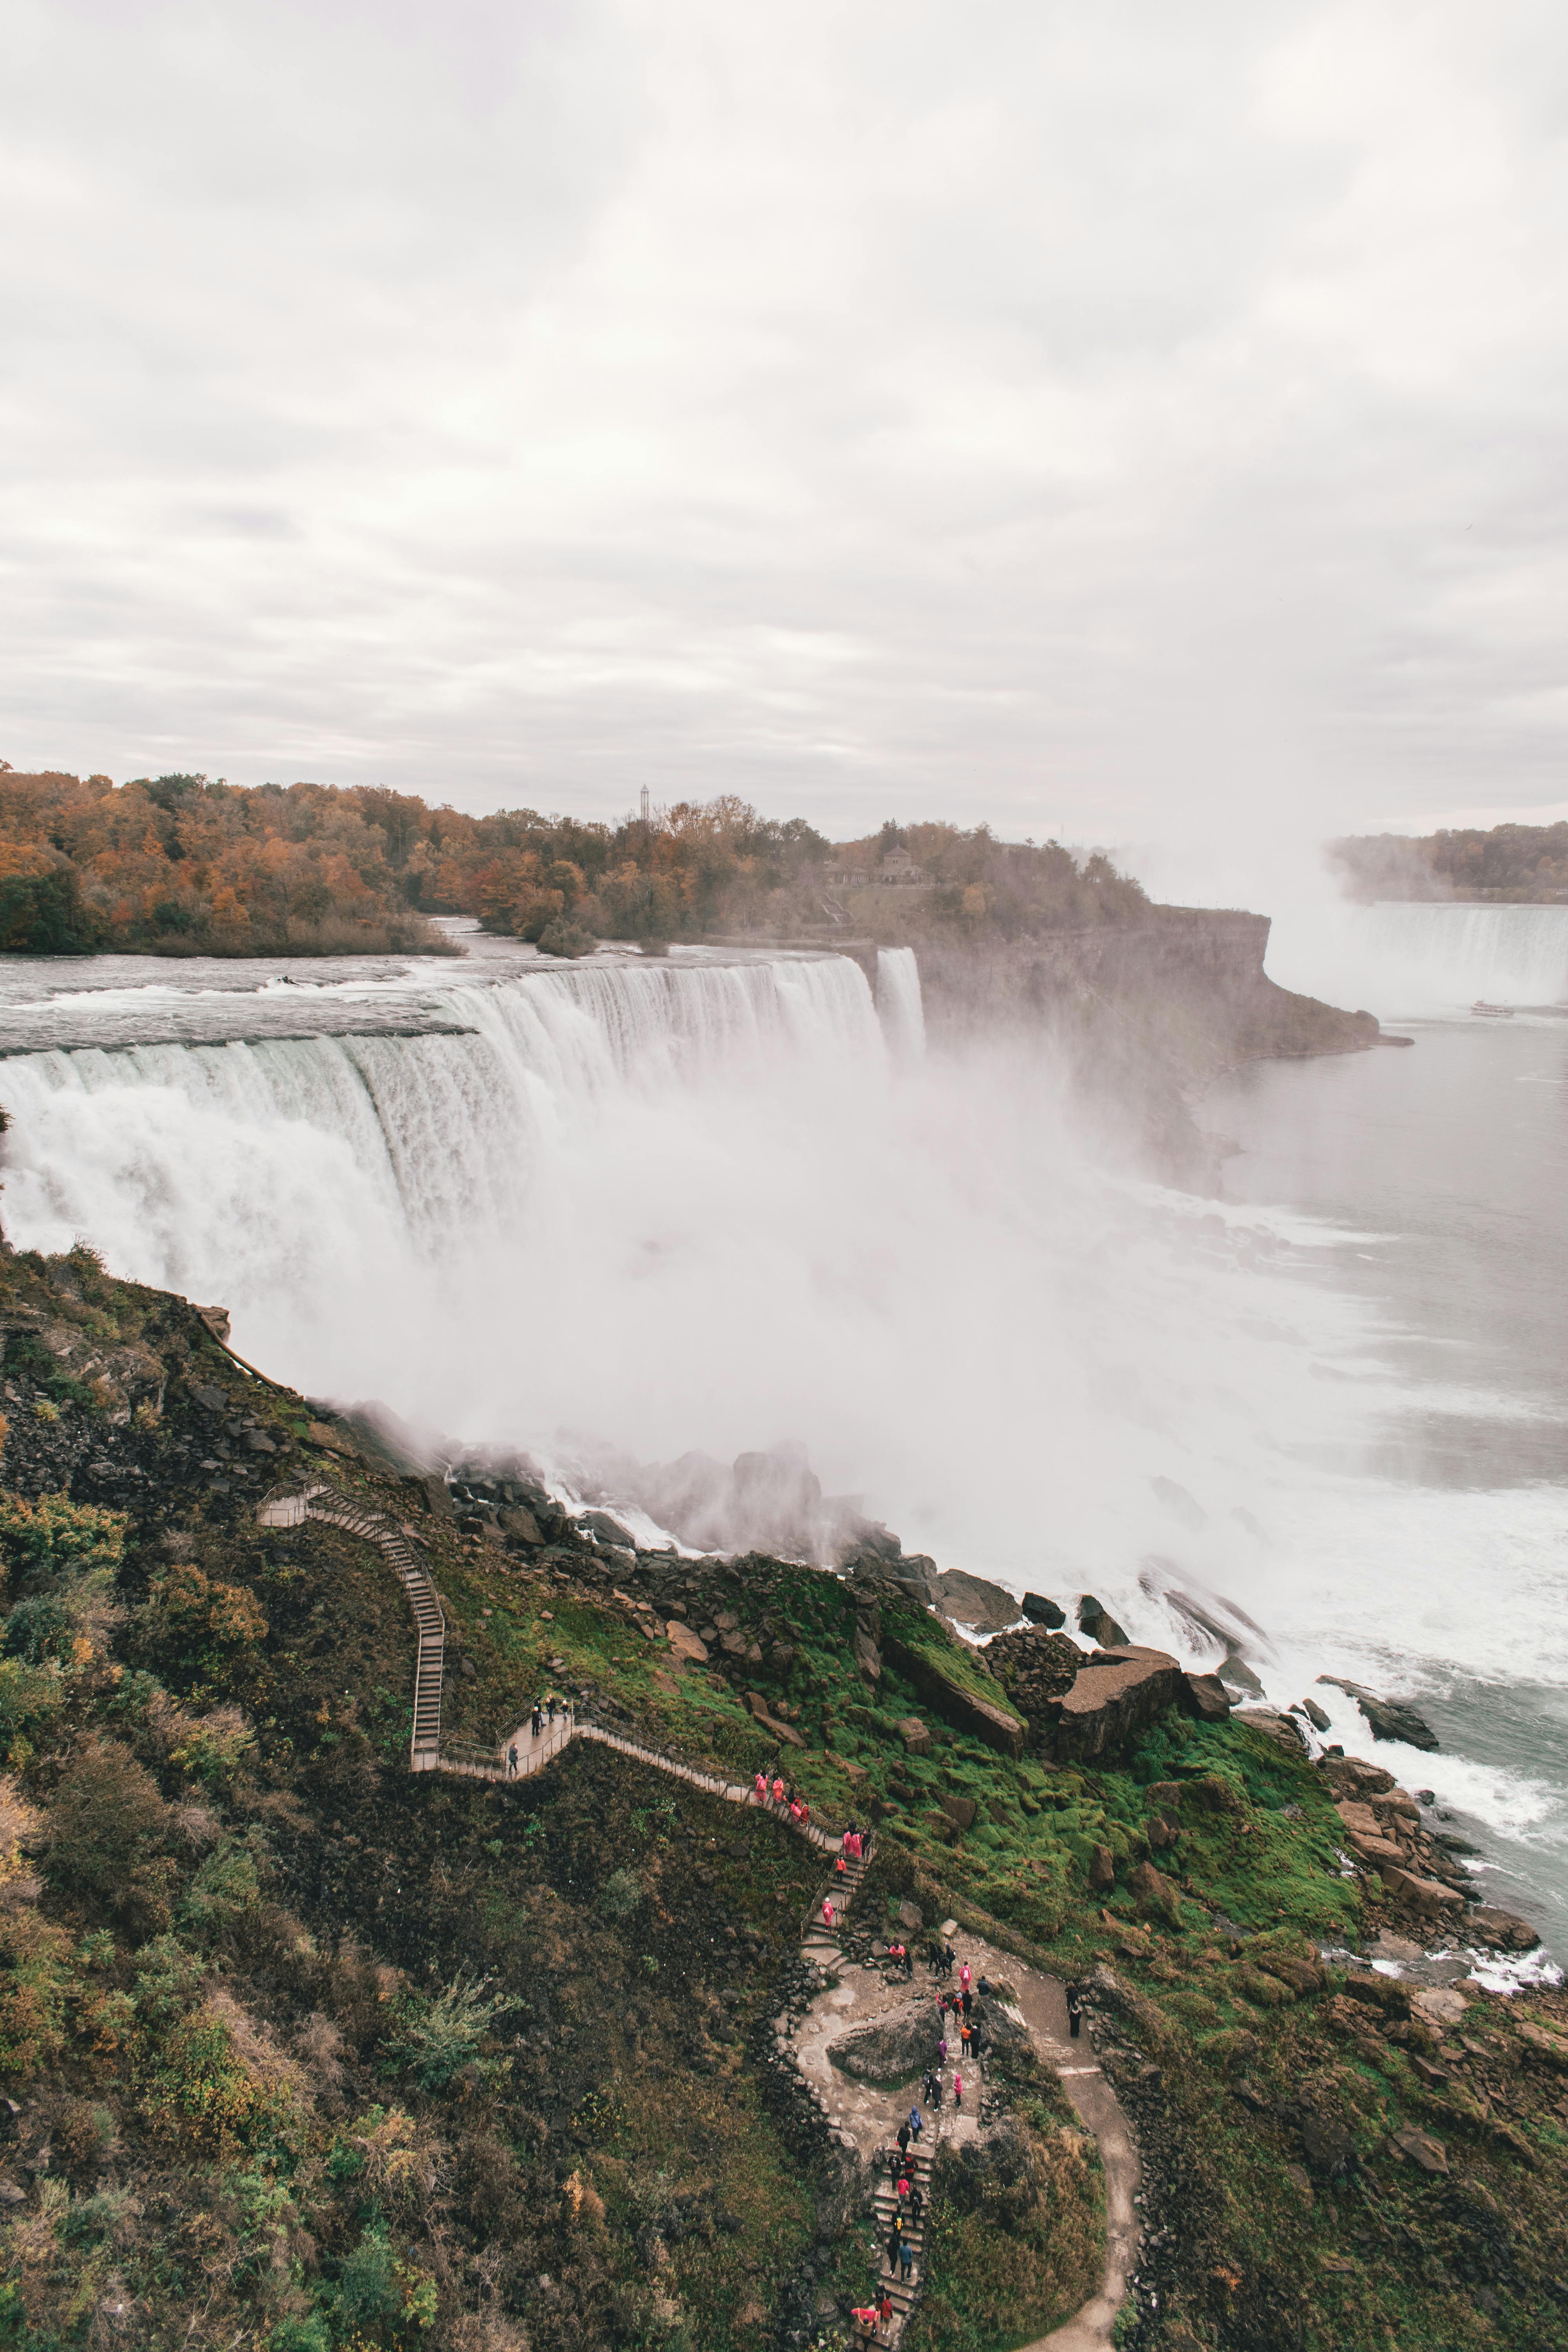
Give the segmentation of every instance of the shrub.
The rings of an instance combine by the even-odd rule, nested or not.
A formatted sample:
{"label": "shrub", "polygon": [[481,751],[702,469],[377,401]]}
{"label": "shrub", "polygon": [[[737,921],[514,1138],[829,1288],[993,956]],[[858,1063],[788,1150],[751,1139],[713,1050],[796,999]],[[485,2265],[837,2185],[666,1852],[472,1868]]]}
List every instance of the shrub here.
{"label": "shrub", "polygon": [[434,2000],[417,1994],[407,1997],[396,2012],[396,2030],[388,2045],[386,2073],[411,2072],[421,2089],[443,2089],[460,2070],[478,2060],[480,2046],[496,2017],[513,2011],[519,2004],[487,1996],[488,1979],[475,1981],[459,1973]]}
{"label": "shrub", "polygon": [[68,1939],[64,1931],[26,1906],[0,1913],[0,2071],[25,2076],[57,2057],[65,2045],[65,2021],[72,1981]]}
{"label": "shrub", "polygon": [[51,1881],[62,1893],[89,1895],[115,1907],[149,1905],[165,1912],[172,1869],[158,1854],[173,1831],[170,1811],[151,1775],[119,1741],[96,1736],[86,1743],[56,1793],[47,1816],[50,1844],[47,1867]]}
{"label": "shrub", "polygon": [[244,1588],[212,1579],[193,1563],[180,1562],[153,1580],[149,1601],[141,1617],[142,1641],[153,1655],[172,1671],[209,1685],[226,1687],[268,1634],[268,1619],[252,1594]]}
{"label": "shrub", "polygon": [[123,1559],[126,1522],[124,1514],[73,1502],[63,1493],[47,1494],[31,1500],[13,1492],[0,1490],[0,1559],[12,1572],[24,1572],[30,1580],[58,1578],[111,1580]]}

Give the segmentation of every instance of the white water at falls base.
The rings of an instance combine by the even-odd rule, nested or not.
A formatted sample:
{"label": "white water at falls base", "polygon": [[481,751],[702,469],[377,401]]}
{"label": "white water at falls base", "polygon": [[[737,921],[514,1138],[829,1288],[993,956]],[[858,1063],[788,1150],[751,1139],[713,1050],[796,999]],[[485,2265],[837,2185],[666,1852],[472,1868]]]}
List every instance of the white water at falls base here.
{"label": "white water at falls base", "polygon": [[[1071,1099],[1036,1062],[917,1052],[918,971],[885,959],[876,990],[847,958],[711,965],[626,958],[479,984],[426,975],[419,1002],[472,1034],[331,1038],[22,1055],[4,1064],[5,1225],[18,1245],[57,1250],[83,1234],[121,1272],[230,1308],[238,1351],[316,1396],[381,1399],[416,1425],[531,1449],[549,1465],[609,1448],[640,1464],[802,1443],[827,1491],[857,1494],[916,1551],[1068,1601],[1092,1590],[1136,1638],[1180,1648],[1189,1640],[1160,1596],[1170,1583],[1231,1595],[1266,1628],[1258,1664],[1273,1696],[1296,1699],[1322,1671],[1422,1692],[1459,1672],[1505,1681],[1518,1671],[1518,1626],[1532,1625],[1531,1671],[1547,1689],[1568,1693],[1562,1566],[1568,1520],[1561,1490],[1539,1486],[1512,1500],[1426,1490],[1373,1459],[1386,1428],[1442,1396],[1442,1381],[1396,1360],[1385,1309],[1317,1271],[1380,1243],[1341,1221],[1170,1194],[1107,1166],[1079,1140]],[[1567,1821],[1559,1775],[1509,1765],[1449,1736],[1416,1782],[1549,1845]],[[1358,1071],[1415,1057],[1351,1057]]]}

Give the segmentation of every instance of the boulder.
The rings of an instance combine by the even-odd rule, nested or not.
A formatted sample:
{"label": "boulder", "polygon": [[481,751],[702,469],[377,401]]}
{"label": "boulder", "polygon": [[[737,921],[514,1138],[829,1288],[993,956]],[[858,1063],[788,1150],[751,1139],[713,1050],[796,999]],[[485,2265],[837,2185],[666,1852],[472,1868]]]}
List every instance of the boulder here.
{"label": "boulder", "polygon": [[967,1831],[973,1824],[976,1817],[977,1808],[973,1800],[951,1794],[942,1794],[939,1801],[942,1811],[953,1827],[961,1831]]}
{"label": "boulder", "polygon": [[1330,1757],[1324,1759],[1321,1767],[1337,1798],[1345,1794],[1359,1798],[1386,1793],[1394,1790],[1395,1783],[1392,1773],[1362,1759],[1351,1757]]}
{"label": "boulder", "polygon": [[1568,2039],[1529,2022],[1521,2021],[1515,2027],[1518,2036],[1532,2053],[1558,2071],[1568,2072]]}
{"label": "boulder", "polygon": [[863,1678],[873,1685],[879,1680],[882,1668],[882,1659],[877,1642],[867,1630],[858,1625],[853,1643],[853,1652],[857,1666]]}
{"label": "boulder", "polygon": [[1054,1718],[1047,1732],[1052,1752],[1058,1760],[1110,1758],[1120,1753],[1176,1702],[1183,1678],[1175,1660],[1163,1652],[1129,1645],[1108,1654],[1104,1663],[1093,1663],[1079,1670],[1069,1690],[1051,1706]]}
{"label": "boulder", "polygon": [[1115,1862],[1111,1849],[1102,1844],[1094,1844],[1091,1849],[1088,1870],[1089,1884],[1098,1889],[1109,1889],[1115,1885]]}
{"label": "boulder", "polygon": [[1225,1657],[1217,1670],[1218,1677],[1227,1689],[1235,1691],[1244,1697],[1261,1699],[1264,1696],[1264,1685],[1253,1668],[1239,1654],[1232,1651]]}
{"label": "boulder", "polygon": [[1249,1706],[1239,1712],[1237,1720],[1247,1725],[1294,1757],[1304,1757],[1307,1752],[1306,1741],[1298,1726],[1289,1714],[1268,1706]]}
{"label": "boulder", "polygon": [[1423,1987],[1410,1993],[1410,2012],[1440,2032],[1446,2032],[1464,2019],[1469,2005],[1467,1996],[1456,1987]]}
{"label": "boulder", "polygon": [[1067,1622],[1066,1613],[1056,1602],[1041,1595],[1026,1592],[1023,1597],[1021,1606],[1023,1614],[1033,1622],[1051,1631],[1060,1630]]}
{"label": "boulder", "polygon": [[1325,1711],[1309,1697],[1301,1702],[1302,1710],[1316,1731],[1322,1735],[1331,1728],[1331,1719]]}
{"label": "boulder", "polygon": [[1419,1876],[1401,1866],[1383,1862],[1377,1866],[1384,1887],[1394,1899],[1426,1914],[1459,1913],[1465,1906],[1462,1894],[1434,1880]]}
{"label": "boulder", "polygon": [[1102,1647],[1109,1649],[1127,1647],[1129,1637],[1101,1603],[1093,1595],[1086,1594],[1080,1598],[1077,1612],[1077,1621],[1080,1630]]}
{"label": "boulder", "polygon": [[1303,2112],[1299,2130],[1308,2162],[1318,2170],[1341,2177],[1354,2168],[1356,2157],[1353,2140],[1343,2118],[1310,2108]]}
{"label": "boulder", "polygon": [[1424,1750],[1436,1750],[1440,1743],[1421,1714],[1410,1703],[1382,1698],[1354,1682],[1332,1676],[1319,1676],[1320,1684],[1339,1688],[1354,1700],[1376,1739],[1402,1742]]}
{"label": "boulder", "polygon": [[1306,1998],[1321,1991],[1327,1985],[1326,1971],[1320,1962],[1302,1956],[1269,1954],[1258,1963],[1268,1973],[1278,1978],[1299,1998]]}
{"label": "boulder", "polygon": [[637,1539],[624,1525],[608,1513],[595,1509],[583,1513],[578,1523],[582,1529],[592,1534],[602,1542],[624,1549],[635,1552]]}
{"label": "boulder", "polygon": [[978,1632],[995,1632],[1016,1624],[1021,1612],[1016,1599],[999,1586],[963,1571],[948,1570],[936,1577],[932,1597],[950,1618]]}
{"label": "boulder", "polygon": [[917,2080],[935,2061],[938,2034],[934,2008],[923,2003],[889,2020],[829,2045],[826,2054],[831,2064],[852,2079],[884,2090],[897,2088]]}
{"label": "boulder", "polygon": [[918,1718],[910,1717],[900,1720],[896,1727],[908,1752],[911,1754],[925,1754],[930,1752],[932,1743],[929,1727]]}
{"label": "boulder", "polygon": [[1151,1862],[1143,1861],[1135,1867],[1129,1881],[1131,1890],[1141,1907],[1158,1910],[1166,1916],[1173,1918],[1179,1915],[1180,1893],[1174,1882],[1163,1874]]}
{"label": "boulder", "polygon": [[707,1647],[698,1634],[678,1620],[673,1618],[666,1622],[665,1631],[672,1650],[678,1657],[698,1664],[707,1664],[710,1654]]}
{"label": "boulder", "polygon": [[1189,1671],[1183,1674],[1180,1696],[1185,1711],[1201,1721],[1225,1721],[1228,1717],[1232,1702],[1218,1675],[1196,1674]]}
{"label": "boulder", "polygon": [[952,1727],[970,1733],[1005,1755],[1021,1755],[1026,1742],[1026,1724],[1001,1706],[973,1694],[939,1664],[933,1656],[888,1633],[883,1641],[883,1652],[889,1662]]}
{"label": "boulder", "polygon": [[1468,1940],[1507,1950],[1521,1951],[1531,1949],[1542,1940],[1539,1932],[1523,1918],[1501,1909],[1482,1906],[1470,1912],[1465,1923]]}
{"label": "boulder", "polygon": [[903,1899],[900,1904],[898,1915],[899,1926],[907,1934],[918,1933],[923,1927],[923,1914],[920,1906],[908,1899]]}
{"label": "boulder", "polygon": [[773,1717],[763,1694],[753,1691],[745,1693],[745,1702],[754,1720],[773,1737],[797,1748],[804,1748],[805,1743],[801,1734],[789,1724]]}
{"label": "boulder", "polygon": [[1418,2129],[1411,2126],[1391,2137],[1390,2145],[1393,2150],[1413,2163],[1427,2175],[1447,2175],[1448,2167],[1444,2145]]}

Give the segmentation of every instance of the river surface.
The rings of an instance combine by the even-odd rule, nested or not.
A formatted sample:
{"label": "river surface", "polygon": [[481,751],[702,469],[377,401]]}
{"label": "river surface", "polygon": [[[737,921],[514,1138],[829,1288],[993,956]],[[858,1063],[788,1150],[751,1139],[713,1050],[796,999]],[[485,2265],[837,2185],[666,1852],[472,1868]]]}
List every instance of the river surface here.
{"label": "river surface", "polygon": [[[885,952],[875,978],[834,955],[598,955],[569,967],[467,933],[467,956],[194,965],[130,958],[0,963],[5,1227],[17,1244],[58,1251],[84,1235],[118,1272],[230,1308],[239,1352],[319,1398],[387,1404],[431,1444],[521,1444],[563,1486],[611,1502],[729,1475],[731,1458],[777,1449],[939,1561],[1064,1600],[1092,1591],[1134,1635],[1212,1667],[1215,1622],[1280,1704],[1317,1694],[1348,1748],[1368,1752],[1367,1727],[1323,1673],[1419,1699],[1442,1739],[1438,1753],[1378,1750],[1475,1841],[1488,1895],[1532,1916],[1568,1953],[1568,1479],[1564,1459],[1568,1024],[1424,1019],[1413,1048],[1254,1069],[1208,1099],[1201,1116],[1237,1141],[1219,1202],[1174,1193],[1106,1159],[1063,1080],[1004,1046],[951,1060],[925,1050],[915,958]],[[1463,929],[1462,973],[1551,980],[1555,935],[1507,917]],[[1441,989],[1442,931],[1422,917],[1423,985]],[[1397,1013],[1402,1000],[1331,987],[1321,992]]]}
{"label": "river surface", "polygon": [[[1486,1853],[1489,1895],[1526,1911],[1568,1955],[1568,908],[1408,908],[1365,910],[1354,919],[1356,996],[1416,1041],[1413,1046],[1310,1063],[1254,1065],[1205,1099],[1202,1119],[1242,1147],[1225,1165],[1226,1199],[1304,1213],[1319,1223],[1322,1247],[1297,1271],[1364,1307],[1366,1373],[1394,1380],[1367,1420],[1357,1516],[1380,1539],[1298,1560],[1271,1597],[1270,1630],[1304,1668],[1313,1652],[1331,1648],[1369,1685],[1416,1697],[1443,1744],[1436,1757],[1379,1749],[1410,1787],[1431,1786]],[[1333,987],[1334,956],[1310,963],[1289,941],[1281,977]],[[1509,1020],[1478,1016],[1456,1003],[1479,983],[1490,1001],[1538,1001]],[[1335,1735],[1354,1739],[1356,1715],[1333,1693]],[[1354,1361],[1342,1359],[1331,1376],[1354,1378]]]}

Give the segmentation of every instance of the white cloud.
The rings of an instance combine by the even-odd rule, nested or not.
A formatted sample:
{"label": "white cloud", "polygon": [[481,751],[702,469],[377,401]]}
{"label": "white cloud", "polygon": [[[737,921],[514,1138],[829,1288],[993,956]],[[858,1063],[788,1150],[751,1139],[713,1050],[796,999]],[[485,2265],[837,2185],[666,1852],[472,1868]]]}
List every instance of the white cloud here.
{"label": "white cloud", "polygon": [[0,473],[5,757],[113,772],[193,763],[238,778],[384,779],[478,807],[512,800],[616,814],[647,780],[662,797],[731,788],[836,827],[942,812],[1087,838],[1258,837],[1276,847],[1397,813],[1562,800],[1564,28],[1545,5],[805,5],[773,14],[698,0],[418,8],[27,5],[3,0]]}

